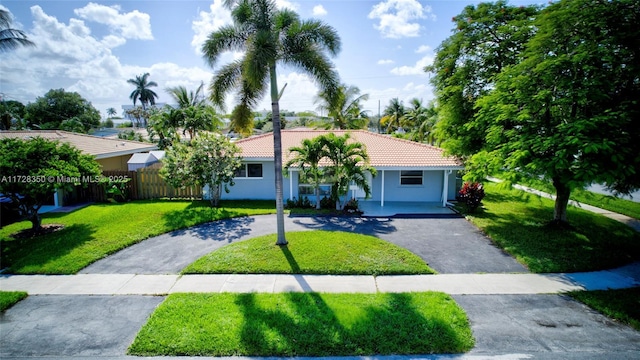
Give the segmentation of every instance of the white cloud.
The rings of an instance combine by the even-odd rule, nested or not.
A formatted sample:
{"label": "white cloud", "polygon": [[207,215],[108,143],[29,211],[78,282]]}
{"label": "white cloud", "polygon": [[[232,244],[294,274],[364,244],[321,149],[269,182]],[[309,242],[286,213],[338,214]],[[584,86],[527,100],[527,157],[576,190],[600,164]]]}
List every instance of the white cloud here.
{"label": "white cloud", "polygon": [[406,75],[427,75],[424,71],[425,67],[432,64],[435,58],[431,55],[427,55],[420,59],[412,66],[405,66],[397,67],[393,68],[390,72],[395,75],[405,76]]}
{"label": "white cloud", "polygon": [[100,40],[94,37],[84,21],[77,19],[72,19],[66,24],[45,13],[40,6],[32,6],[31,10],[33,26],[26,34],[37,43],[37,47],[19,48],[4,55],[0,73],[2,89],[8,99],[14,99],[25,103],[33,101],[51,89],[63,88],[68,91],[75,91],[88,100],[104,115],[106,108],[113,107],[120,111],[121,105],[130,104],[129,95],[133,89],[126,81],[147,71],[151,74],[150,79],[157,82],[159,86],[154,90],[159,94],[158,102],[170,102],[169,96],[164,92],[165,87],[181,85],[193,90],[203,81],[208,84],[212,74],[203,68],[195,67],[186,68],[172,63],[158,63],[148,67],[143,67],[124,64],[111,52],[112,47],[121,45],[125,38],[114,35],[109,35]]}
{"label": "white cloud", "polygon": [[431,6],[423,5],[417,0],[386,0],[373,6],[371,11],[368,16],[369,19],[376,19],[380,21],[373,27],[379,30],[383,37],[390,38],[416,37],[419,36],[421,26],[418,21],[429,17],[434,18],[431,12]]}
{"label": "white cloud", "polygon": [[419,53],[424,53],[431,52],[432,48],[430,46],[426,45],[422,45],[414,52]]}
{"label": "white cloud", "polygon": [[232,23],[231,14],[223,5],[223,0],[214,0],[212,4],[209,7],[210,12],[204,11],[200,11],[196,20],[193,21],[192,26],[194,33],[191,43],[197,54],[202,55],[201,48],[209,35],[223,26],[228,25]]}
{"label": "white cloud", "polygon": [[377,63],[379,65],[386,65],[396,63],[392,60],[388,59],[380,59],[382,60],[378,60]]}
{"label": "white cloud", "polygon": [[[279,104],[281,110],[296,111],[314,110],[317,106],[312,102],[318,92],[318,88],[314,81],[306,74],[293,71],[288,73],[279,73],[277,78],[278,86],[281,90],[285,84],[288,84],[280,100]],[[271,110],[271,102],[268,92],[261,100],[256,108],[257,111],[264,109]]]}
{"label": "white cloud", "polygon": [[328,14],[328,13],[325,8],[321,5],[317,5],[313,7],[313,12],[312,12],[314,16],[324,16]]}
{"label": "white cloud", "polygon": [[76,15],[83,19],[103,24],[108,26],[110,30],[127,39],[132,39],[153,40],[150,22],[150,17],[147,13],[142,13],[137,10],[127,13],[121,13],[121,8],[117,5],[111,6],[107,6],[94,3],[88,3],[85,7],[73,10]]}
{"label": "white cloud", "polygon": [[280,9],[281,9],[287,8],[291,10],[298,11],[300,7],[301,6],[297,3],[288,1],[289,0],[276,0],[276,6]]}

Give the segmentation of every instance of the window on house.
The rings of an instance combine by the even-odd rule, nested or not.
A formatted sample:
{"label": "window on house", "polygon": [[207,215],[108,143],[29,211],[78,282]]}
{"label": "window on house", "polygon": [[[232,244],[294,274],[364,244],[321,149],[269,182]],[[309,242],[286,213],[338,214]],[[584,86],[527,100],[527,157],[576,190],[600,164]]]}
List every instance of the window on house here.
{"label": "window on house", "polygon": [[[298,192],[299,196],[315,196],[315,190],[313,186],[314,185],[306,184],[299,184]],[[325,184],[323,184],[319,186],[319,190],[320,197],[324,197],[325,196],[329,197],[331,192],[331,185]]]}
{"label": "window on house", "polygon": [[243,164],[240,168],[236,170],[235,177],[238,178],[263,178],[262,164]]}
{"label": "window on house", "polygon": [[401,171],[400,176],[400,184],[403,185],[422,185],[423,183],[423,171],[416,171],[412,170],[410,171]]}

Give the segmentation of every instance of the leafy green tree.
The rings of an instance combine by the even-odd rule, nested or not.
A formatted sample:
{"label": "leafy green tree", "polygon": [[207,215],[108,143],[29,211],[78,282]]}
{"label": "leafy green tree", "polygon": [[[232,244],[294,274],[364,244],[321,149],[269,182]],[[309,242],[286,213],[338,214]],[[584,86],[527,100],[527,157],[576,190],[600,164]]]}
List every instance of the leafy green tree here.
{"label": "leafy green tree", "polygon": [[333,120],[333,128],[342,129],[363,129],[368,123],[368,115],[362,110],[361,101],[365,101],[369,99],[369,94],[360,94],[360,89],[355,86],[349,86],[342,84],[337,89],[336,94],[329,94],[321,91],[316,98],[314,103],[318,104],[318,111],[325,111]]}
{"label": "leafy green tree", "polygon": [[41,230],[41,219],[38,213],[44,202],[50,198],[56,189],[63,189],[69,191],[75,186],[82,184],[84,186],[101,174],[99,165],[92,156],[83,154],[79,150],[68,144],[51,141],[38,137],[28,140],[9,138],[0,139],[0,193],[11,198],[14,204],[17,204],[21,216],[31,221],[33,232]]}
{"label": "leafy green tree", "polygon": [[25,33],[23,31],[11,28],[11,25],[13,20],[10,12],[5,9],[0,9],[0,53],[16,49],[20,46],[24,46],[35,47],[35,43],[29,40]]}
{"label": "leafy green tree", "polygon": [[84,132],[84,128],[82,122],[76,117],[62,121],[60,125],[60,129],[66,131],[79,133],[83,133]]}
{"label": "leafy green tree", "polygon": [[480,125],[472,126],[468,125],[476,113],[475,105],[478,98],[488,93],[493,87],[494,77],[506,67],[519,62],[519,56],[528,40],[532,37],[535,29],[532,22],[539,10],[536,6],[510,6],[503,0],[492,3],[481,3],[476,6],[470,4],[458,15],[453,18],[454,26],[453,34],[436,49],[436,55],[433,65],[426,67],[425,71],[433,73],[432,82],[435,88],[439,110],[439,121],[436,131],[440,144],[452,154],[459,156],[468,156],[475,153],[484,146],[484,132],[486,127]]}
{"label": "leafy green tree", "polygon": [[[369,158],[364,144],[357,142],[349,141],[351,138],[348,133],[342,136],[336,136],[333,132],[319,137],[319,141],[324,151],[323,157],[327,157],[330,162],[325,171],[327,176],[331,178],[333,182],[332,189],[333,196],[336,202],[336,210],[341,210],[345,204],[340,202],[340,198],[347,194],[352,183],[360,187],[365,191],[366,197],[370,197],[371,191],[367,179],[366,173],[369,172],[374,177],[377,173],[376,169],[368,165]],[[345,197],[345,203],[349,200]]]}
{"label": "leafy green tree", "polygon": [[212,106],[206,105],[192,105],[185,108],[180,109],[183,115],[182,120],[183,134],[189,132],[189,139],[194,139],[197,135],[198,132],[205,131],[214,131],[218,129],[222,126],[222,121]]}
{"label": "leafy green tree", "polygon": [[212,67],[224,51],[244,51],[243,57],[224,66],[217,71],[210,87],[212,101],[223,109],[225,94],[232,89],[237,89],[239,101],[236,112],[249,115],[269,86],[272,105],[274,136],[275,187],[277,215],[277,244],[282,245],[286,244],[284,224],[283,184],[282,173],[282,147],[280,129],[281,124],[279,104],[280,95],[277,83],[276,64],[286,64],[311,75],[318,83],[322,91],[333,94],[339,83],[337,74],[328,58],[325,54],[336,55],[340,48],[340,38],[333,28],[317,20],[301,20],[294,11],[287,9],[278,10],[274,0],[225,0],[225,6],[231,10],[233,24],[222,27],[210,34],[203,46],[203,54]]}
{"label": "leafy green tree", "polygon": [[81,123],[83,128],[83,132],[87,132],[93,127],[98,127],[100,124],[100,114],[96,108],[88,101],[76,92],[67,92],[63,89],[51,89],[42,97],[38,97],[34,103],[29,103],[26,107],[26,113],[25,117],[30,128],[48,129],[60,129],[61,123],[66,120],[75,119]]}
{"label": "leafy green tree", "polygon": [[600,1],[596,0],[562,0],[545,8],[534,23],[537,33],[528,44],[519,63],[505,69],[496,77],[495,89],[477,101],[479,113],[468,127],[488,127],[484,135],[482,151],[471,157],[470,167],[475,178],[499,168],[518,174],[541,176],[551,181],[556,189],[554,222],[561,224],[567,223],[567,204],[572,190],[596,182],[605,184],[617,191],[625,193],[640,187],[640,141],[640,127],[637,122],[640,117],[640,40],[640,7],[635,0]]}
{"label": "leafy green tree", "polygon": [[237,146],[229,141],[226,137],[215,134],[203,133],[192,140],[190,144],[177,143],[167,150],[166,156],[162,160],[164,164],[161,174],[166,181],[174,187],[179,188],[195,185],[209,186],[211,206],[218,207],[222,189],[229,192],[229,187],[234,185],[233,179],[236,171],[241,165],[241,160],[239,156],[240,150]]}
{"label": "leafy green tree", "polygon": [[131,93],[129,97],[133,102],[134,107],[139,99],[143,110],[146,110],[147,105],[155,105],[155,100],[158,96],[154,91],[149,88],[153,87],[157,87],[159,85],[154,81],[149,81],[150,73],[145,73],[141,75],[137,75],[134,79],[128,79],[127,82],[135,86],[135,89]]}
{"label": "leafy green tree", "polygon": [[26,109],[25,105],[17,101],[13,100],[6,101],[0,101],[0,130],[10,130],[14,128],[22,128],[23,124],[23,120],[26,113],[25,109]]}
{"label": "leafy green tree", "polygon": [[129,118],[133,118],[135,121],[135,126],[137,127],[146,126],[151,115],[154,114],[153,108],[151,109],[146,109],[141,106],[137,106],[127,110],[125,110],[125,114],[129,116]]}
{"label": "leafy green tree", "polygon": [[170,106],[166,105],[162,111],[157,111],[153,112],[149,119],[147,129],[150,141],[158,143],[158,148],[163,150],[171,146],[175,142],[180,140],[178,129],[182,120],[182,113],[180,109],[176,109]]}
{"label": "leafy green tree", "polygon": [[123,130],[125,131],[120,131],[117,136],[118,138],[119,139],[132,141],[145,142],[145,139],[143,135],[133,130]]}
{"label": "leafy green tree", "polygon": [[296,167],[300,169],[304,179],[312,185],[313,185],[316,198],[315,209],[321,209],[320,196],[320,186],[324,179],[324,170],[319,166],[320,160],[325,156],[324,141],[320,136],[312,139],[304,139],[300,146],[289,148],[289,152],[295,154],[294,157],[289,160],[285,166],[285,170],[287,170],[291,167]]}
{"label": "leafy green tree", "polygon": [[386,127],[386,132],[390,133],[399,128],[403,126],[404,117],[405,117],[406,110],[402,102],[398,98],[394,98],[390,100],[389,105],[385,109],[382,117],[380,120],[380,126]]}

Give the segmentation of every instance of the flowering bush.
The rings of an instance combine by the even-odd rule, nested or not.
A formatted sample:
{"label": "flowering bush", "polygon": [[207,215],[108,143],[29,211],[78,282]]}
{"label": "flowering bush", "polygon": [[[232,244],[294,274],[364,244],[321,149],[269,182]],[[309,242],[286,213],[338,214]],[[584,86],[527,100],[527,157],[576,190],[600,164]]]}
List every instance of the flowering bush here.
{"label": "flowering bush", "polygon": [[485,193],[482,184],[475,182],[471,183],[465,182],[458,194],[458,200],[462,202],[466,205],[468,211],[471,212],[475,211],[480,205],[482,200],[485,196]]}

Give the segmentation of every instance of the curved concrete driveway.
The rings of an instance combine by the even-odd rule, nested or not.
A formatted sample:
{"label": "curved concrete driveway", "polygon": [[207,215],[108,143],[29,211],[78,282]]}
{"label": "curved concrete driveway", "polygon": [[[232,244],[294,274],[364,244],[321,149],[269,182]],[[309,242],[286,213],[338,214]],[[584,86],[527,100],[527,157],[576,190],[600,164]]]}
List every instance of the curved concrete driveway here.
{"label": "curved concrete driveway", "polygon": [[[430,219],[304,217],[285,217],[285,231],[325,230],[353,232],[372,235],[406,248],[419,256],[439,273],[502,273],[527,272],[526,268],[492,244],[477,228],[462,218]],[[98,273],[107,274],[125,273],[130,274],[176,274],[192,262],[204,255],[227,244],[263,235],[275,233],[275,215],[261,215],[263,216],[244,217],[218,221],[172,232],[148,239],[94,263],[80,272],[84,274]]]}

